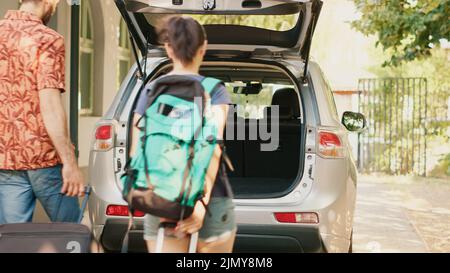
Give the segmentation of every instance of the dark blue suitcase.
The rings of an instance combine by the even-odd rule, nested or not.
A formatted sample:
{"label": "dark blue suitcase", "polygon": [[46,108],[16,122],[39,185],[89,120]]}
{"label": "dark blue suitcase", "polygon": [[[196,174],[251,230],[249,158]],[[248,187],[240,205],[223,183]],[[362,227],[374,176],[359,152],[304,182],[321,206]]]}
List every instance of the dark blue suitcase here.
{"label": "dark blue suitcase", "polygon": [[86,189],[85,197],[82,203],[80,215],[78,219],[78,223],[25,223],[0,225],[0,253],[90,253],[92,237],[90,229],[86,226],[81,224],[91,190],[89,186]]}

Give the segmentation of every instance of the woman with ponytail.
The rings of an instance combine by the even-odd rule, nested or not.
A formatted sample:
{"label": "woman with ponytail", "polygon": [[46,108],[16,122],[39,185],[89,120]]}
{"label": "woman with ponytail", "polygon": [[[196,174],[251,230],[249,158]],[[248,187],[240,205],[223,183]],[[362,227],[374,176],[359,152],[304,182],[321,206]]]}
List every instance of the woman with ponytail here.
{"label": "woman with ponytail", "polygon": [[[218,144],[207,172],[204,203],[205,201],[206,207],[199,201],[195,207],[193,214],[188,218],[177,223],[176,228],[167,231],[164,240],[163,252],[187,252],[189,243],[189,235],[199,231],[199,238],[197,251],[203,253],[219,252],[226,253],[232,251],[236,232],[233,198],[225,168],[221,161],[221,150]],[[160,40],[173,64],[173,68],[167,75],[182,75],[200,81],[205,78],[198,73],[207,49],[206,33],[201,25],[195,20],[189,17],[173,16],[164,21],[158,32]],[[230,97],[224,86],[220,86],[211,96],[212,111],[218,119],[219,129],[218,136],[223,136],[229,104],[231,103]],[[168,220],[147,214],[144,221],[144,236],[149,252],[155,252],[157,231],[160,222]],[[147,104],[147,92],[142,92],[135,110],[133,140],[131,151],[133,155],[136,146],[138,131],[136,123],[146,110]],[[205,213],[207,208],[210,213]]]}

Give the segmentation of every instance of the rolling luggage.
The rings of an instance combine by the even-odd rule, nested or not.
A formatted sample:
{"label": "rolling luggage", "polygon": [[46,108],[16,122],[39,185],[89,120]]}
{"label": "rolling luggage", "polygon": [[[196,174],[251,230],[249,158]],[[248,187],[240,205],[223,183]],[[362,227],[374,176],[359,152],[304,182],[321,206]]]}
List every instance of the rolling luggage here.
{"label": "rolling luggage", "polygon": [[[162,222],[164,223],[160,223],[157,235],[156,242],[155,253],[162,253],[163,246],[164,240],[165,228],[172,228],[176,226],[176,223],[168,222]],[[190,240],[188,251],[188,253],[196,253],[197,246],[198,240],[198,232],[197,232],[193,234],[192,233]]]}
{"label": "rolling luggage", "polygon": [[91,190],[89,186],[86,189],[85,197],[82,203],[80,215],[78,219],[78,223],[24,223],[0,225],[0,253],[86,253],[90,252],[91,240],[91,230],[86,226],[81,224]]}

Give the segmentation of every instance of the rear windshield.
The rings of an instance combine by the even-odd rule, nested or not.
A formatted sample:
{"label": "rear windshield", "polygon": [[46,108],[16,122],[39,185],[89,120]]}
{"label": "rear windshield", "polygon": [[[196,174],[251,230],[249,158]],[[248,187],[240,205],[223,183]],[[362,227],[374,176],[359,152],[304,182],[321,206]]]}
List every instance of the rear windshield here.
{"label": "rear windshield", "polygon": [[[277,31],[286,31],[290,30],[295,27],[299,16],[298,12],[297,14],[283,15],[201,15],[183,14],[183,16],[188,16],[193,18],[200,22],[203,25],[230,25],[254,27],[270,30]],[[145,16],[149,24],[155,26],[164,19],[164,17],[172,16],[173,15],[157,14],[146,14]]]}
{"label": "rear windshield", "polygon": [[232,102],[237,108],[237,116],[241,118],[248,119],[264,119],[264,109],[271,106],[274,93],[278,90],[286,88],[294,88],[294,86],[289,84],[281,83],[262,83],[262,90],[257,94],[238,94],[233,92],[233,89],[238,86],[244,86],[246,83],[239,81],[232,82],[227,82],[225,83],[227,90],[230,95]]}

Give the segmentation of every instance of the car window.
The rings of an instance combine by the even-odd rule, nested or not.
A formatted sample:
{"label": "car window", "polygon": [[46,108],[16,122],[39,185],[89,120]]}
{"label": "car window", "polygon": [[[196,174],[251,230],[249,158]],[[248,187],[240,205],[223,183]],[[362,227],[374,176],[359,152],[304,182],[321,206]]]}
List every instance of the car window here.
{"label": "car window", "polygon": [[[195,19],[203,25],[215,25],[219,24],[224,25],[236,25],[243,26],[254,27],[277,31],[285,31],[290,30],[295,27],[299,17],[298,12],[297,14],[283,15],[201,15],[183,14],[183,16],[187,16],[191,17]],[[157,25],[157,23],[162,21],[165,18],[173,15],[161,14],[145,14],[145,16],[150,25]]]}
{"label": "car window", "polygon": [[264,109],[269,106],[271,106],[273,96],[276,91],[280,89],[287,88],[294,88],[294,86],[292,85],[281,84],[265,83],[262,84],[262,90],[257,94],[238,94],[233,92],[234,88],[241,86],[245,86],[245,82],[229,82],[225,83],[227,90],[229,93],[233,104],[235,104],[237,108],[237,115],[242,118],[249,119],[263,119],[264,115]]}
{"label": "car window", "polygon": [[225,16],[215,15],[191,15],[194,19],[198,20],[201,24],[205,25],[224,24],[233,25],[237,25],[262,28],[277,31],[285,31],[289,30],[293,28],[297,22],[298,18],[298,14],[291,15],[229,15]]}
{"label": "car window", "polygon": [[321,78],[323,82],[323,86],[327,89],[325,91],[328,104],[331,110],[333,115],[338,119],[339,117],[336,104],[335,101],[331,86],[323,71],[321,71]]}

